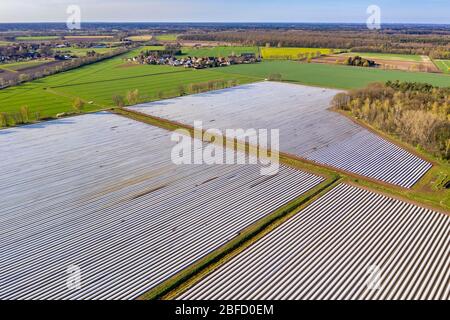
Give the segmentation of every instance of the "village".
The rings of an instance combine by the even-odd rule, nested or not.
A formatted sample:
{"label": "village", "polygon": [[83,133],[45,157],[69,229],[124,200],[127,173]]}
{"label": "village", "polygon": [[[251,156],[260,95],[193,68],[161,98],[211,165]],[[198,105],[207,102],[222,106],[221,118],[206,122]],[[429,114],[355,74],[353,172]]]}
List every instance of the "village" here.
{"label": "village", "polygon": [[126,59],[128,62],[141,64],[154,65],[159,65],[182,66],[186,68],[202,69],[209,68],[222,67],[239,64],[249,64],[261,62],[261,58],[256,56],[254,53],[243,53],[238,56],[237,55],[233,55],[226,57],[193,57],[189,56],[185,57],[177,57],[182,54],[180,50],[153,50],[142,52],[139,56]]}

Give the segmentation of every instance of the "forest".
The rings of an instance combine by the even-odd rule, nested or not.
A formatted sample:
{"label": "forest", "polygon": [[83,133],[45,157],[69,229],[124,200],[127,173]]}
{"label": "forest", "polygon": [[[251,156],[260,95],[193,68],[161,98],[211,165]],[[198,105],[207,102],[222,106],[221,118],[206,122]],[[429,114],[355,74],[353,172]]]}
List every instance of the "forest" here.
{"label": "forest", "polygon": [[278,47],[276,46],[290,47],[329,48],[350,50],[356,52],[373,52],[388,53],[429,55],[433,58],[438,59],[447,59],[450,55],[450,30],[440,30],[436,31],[417,29],[393,29],[385,28],[381,31],[374,31],[361,28],[360,30],[352,29],[338,29],[332,30],[313,29],[297,30],[233,30],[210,32],[201,32],[188,34],[178,37],[181,39],[195,41],[223,41],[248,45],[267,46]]}
{"label": "forest", "polygon": [[438,88],[428,84],[401,82],[388,82],[384,83],[373,83],[363,89],[353,90],[347,93],[340,93],[333,99],[333,107],[342,110],[347,111],[357,118],[368,123],[378,129],[382,131],[395,136],[403,141],[421,149],[440,158],[450,160],[450,87],[444,88]]}

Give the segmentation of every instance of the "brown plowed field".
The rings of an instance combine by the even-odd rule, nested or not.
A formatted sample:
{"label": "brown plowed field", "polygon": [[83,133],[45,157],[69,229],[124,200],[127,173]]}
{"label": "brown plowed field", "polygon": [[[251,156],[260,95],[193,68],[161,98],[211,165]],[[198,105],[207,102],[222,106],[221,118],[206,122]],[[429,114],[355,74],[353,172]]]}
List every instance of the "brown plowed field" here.
{"label": "brown plowed field", "polygon": [[[442,73],[434,64],[431,60],[424,60],[421,62],[408,61],[404,61],[388,59],[374,59],[375,62],[380,66],[376,67],[380,69],[393,70],[414,71],[418,71],[434,73]],[[338,55],[329,55],[314,59],[311,61],[315,63],[336,64],[343,64],[347,58],[346,56]]]}

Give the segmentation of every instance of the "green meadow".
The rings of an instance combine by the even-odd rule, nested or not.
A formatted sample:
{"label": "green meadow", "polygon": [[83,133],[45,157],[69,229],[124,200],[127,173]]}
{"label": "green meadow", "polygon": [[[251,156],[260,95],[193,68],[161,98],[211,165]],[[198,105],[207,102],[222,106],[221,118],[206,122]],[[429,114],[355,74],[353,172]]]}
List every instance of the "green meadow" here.
{"label": "green meadow", "polygon": [[176,41],[178,37],[178,35],[176,34],[162,34],[164,35],[159,35],[155,36],[156,40],[163,41]]}
{"label": "green meadow", "polygon": [[0,112],[17,112],[22,106],[27,106],[31,113],[39,112],[41,117],[55,116],[57,113],[73,111],[72,102],[78,96],[86,102],[85,111],[92,111],[113,106],[112,99],[113,95],[125,95],[130,90],[138,89],[141,97],[141,101],[150,101],[160,99],[163,92],[163,97],[174,95],[179,89],[181,85],[186,85],[214,80],[237,80],[241,83],[247,83],[260,79],[250,76],[217,73],[209,70],[198,70],[172,67],[168,66],[157,66],[130,64],[124,62],[123,57],[137,55],[141,49],[101,62],[58,74],[14,87],[0,90]]}
{"label": "green meadow", "polygon": [[[86,102],[85,111],[93,111],[113,106],[112,98],[115,94],[125,96],[128,90],[139,89],[140,102],[157,100],[163,98],[177,95],[181,86],[215,80],[236,80],[241,84],[259,81],[275,73],[281,74],[284,81],[308,85],[344,89],[361,88],[372,82],[393,80],[426,82],[438,86],[450,86],[450,79],[449,75],[412,72],[391,71],[333,65],[300,63],[292,61],[273,61],[247,65],[238,65],[227,67],[201,70],[187,69],[179,67],[143,65],[128,63],[123,58],[135,56],[143,49],[141,48],[127,54],[104,61],[14,87],[0,90],[0,112],[16,112],[26,105],[32,113],[38,112],[41,117],[55,116],[57,113],[73,111],[72,106],[73,100],[78,97]],[[250,47],[243,47],[242,52],[248,52]],[[233,51],[233,46],[228,48]]]}
{"label": "green meadow", "polygon": [[450,74],[450,60],[434,60],[434,62],[443,73]]}
{"label": "green meadow", "polygon": [[237,65],[225,68],[214,69],[215,72],[226,74],[234,74],[251,76],[255,77],[266,78],[275,73],[281,74],[283,80],[307,85],[343,89],[348,89],[361,88],[373,82],[385,82],[391,80],[424,82],[443,87],[450,86],[450,79],[449,75],[428,73],[395,71],[346,66],[309,63],[302,63],[291,61],[269,61],[258,64],[244,65]]}

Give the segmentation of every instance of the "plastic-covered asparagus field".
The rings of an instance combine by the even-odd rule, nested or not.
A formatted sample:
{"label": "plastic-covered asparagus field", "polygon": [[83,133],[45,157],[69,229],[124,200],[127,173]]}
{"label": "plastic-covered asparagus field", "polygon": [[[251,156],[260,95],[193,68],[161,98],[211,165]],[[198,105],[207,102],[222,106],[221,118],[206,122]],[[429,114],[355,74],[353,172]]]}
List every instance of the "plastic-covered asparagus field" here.
{"label": "plastic-covered asparagus field", "polygon": [[260,175],[260,165],[174,165],[171,160],[171,132],[109,113],[95,113],[0,131],[0,153],[2,157],[0,222],[0,299],[130,299],[135,298],[164,281],[237,236],[239,232],[319,184],[323,178],[282,166],[278,174],[269,177]]}
{"label": "plastic-covered asparagus field", "polygon": [[178,299],[285,300],[305,300],[314,299],[327,300],[394,299],[399,300],[441,299],[450,300],[450,216],[344,184],[341,184],[300,212],[291,219],[219,268],[182,295]]}
{"label": "plastic-covered asparagus field", "polygon": [[272,82],[262,82],[233,88],[138,105],[129,109],[193,126],[195,121],[203,121],[204,129],[217,128],[222,129],[229,128],[280,129],[280,151],[300,156],[318,163],[331,166],[342,170],[407,188],[412,187],[433,165],[360,126],[340,114],[328,110],[331,100],[339,91],[335,90]]}

